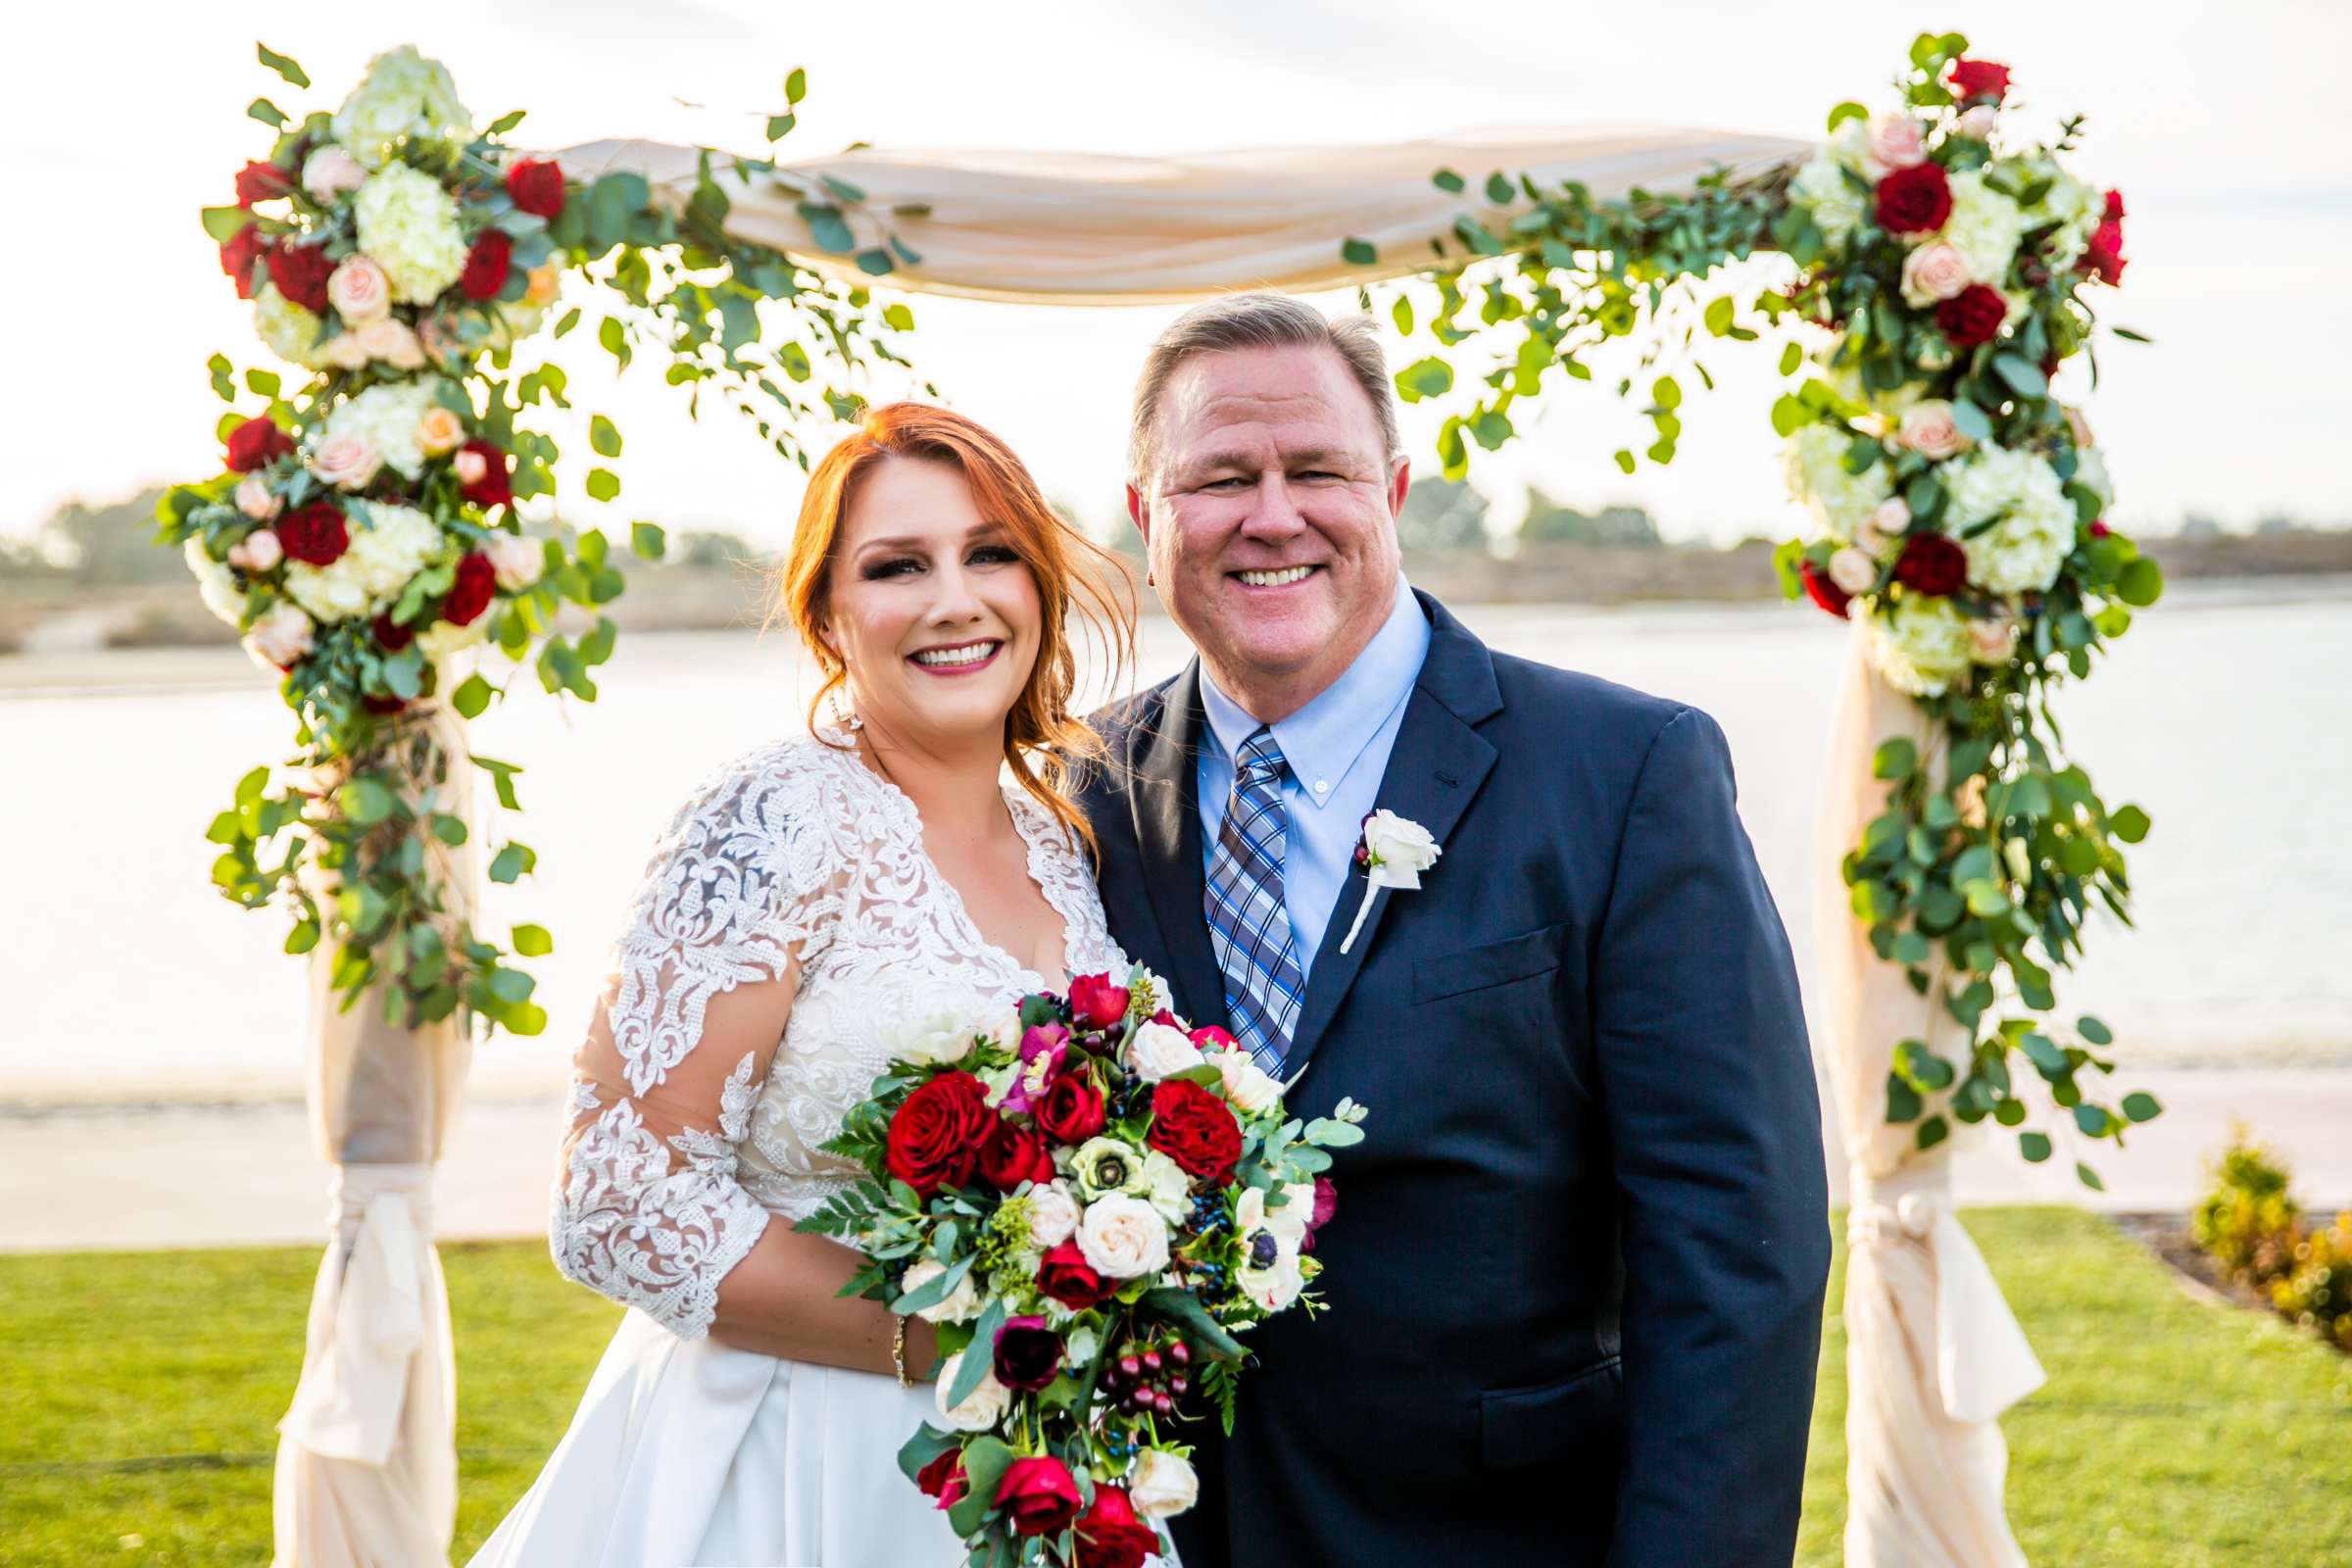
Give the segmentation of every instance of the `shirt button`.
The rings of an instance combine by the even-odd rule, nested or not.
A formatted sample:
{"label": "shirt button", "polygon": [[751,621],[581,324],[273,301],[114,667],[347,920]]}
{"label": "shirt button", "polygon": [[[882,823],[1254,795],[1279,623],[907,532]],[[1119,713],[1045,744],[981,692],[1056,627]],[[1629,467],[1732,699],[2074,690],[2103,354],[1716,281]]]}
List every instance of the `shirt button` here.
{"label": "shirt button", "polygon": [[1328,792],[1329,785],[1327,780],[1319,778],[1313,782],[1312,788],[1316,794],[1322,795]]}

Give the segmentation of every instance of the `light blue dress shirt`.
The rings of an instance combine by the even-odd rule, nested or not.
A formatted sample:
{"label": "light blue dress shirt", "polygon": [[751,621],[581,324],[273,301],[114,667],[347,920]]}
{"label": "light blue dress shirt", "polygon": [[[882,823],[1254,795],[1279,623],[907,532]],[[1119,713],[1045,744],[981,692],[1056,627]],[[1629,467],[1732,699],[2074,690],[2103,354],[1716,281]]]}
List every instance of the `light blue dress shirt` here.
{"label": "light blue dress shirt", "polygon": [[[1302,980],[1309,972],[1349,873],[1363,819],[1377,807],[1376,797],[1431,639],[1429,621],[1400,573],[1390,617],[1339,679],[1297,711],[1270,727],[1287,763],[1282,789],[1288,823],[1284,871],[1285,901]],[[1197,786],[1201,822],[1204,872],[1212,857],[1234,784],[1234,757],[1261,723],[1216,686],[1203,666],[1200,685],[1208,725],[1197,755]]]}

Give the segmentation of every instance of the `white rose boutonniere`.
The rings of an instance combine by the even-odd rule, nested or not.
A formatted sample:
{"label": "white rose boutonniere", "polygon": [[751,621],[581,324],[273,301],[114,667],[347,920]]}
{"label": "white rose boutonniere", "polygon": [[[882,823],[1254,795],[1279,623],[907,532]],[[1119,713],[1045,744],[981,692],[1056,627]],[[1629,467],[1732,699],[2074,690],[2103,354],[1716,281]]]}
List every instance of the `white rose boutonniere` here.
{"label": "white rose boutonniere", "polygon": [[1443,851],[1424,826],[1380,808],[1366,817],[1355,860],[1366,868],[1366,892],[1339,952],[1344,956],[1349,951],[1381,888],[1419,889],[1420,873],[1433,866]]}

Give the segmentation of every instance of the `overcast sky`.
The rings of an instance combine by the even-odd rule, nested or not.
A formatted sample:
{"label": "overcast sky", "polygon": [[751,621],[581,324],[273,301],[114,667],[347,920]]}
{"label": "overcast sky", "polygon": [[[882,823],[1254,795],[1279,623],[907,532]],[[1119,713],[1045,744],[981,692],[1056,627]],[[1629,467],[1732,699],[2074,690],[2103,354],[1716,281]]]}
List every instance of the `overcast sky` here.
{"label": "overcast sky", "polygon": [[[13,242],[0,255],[13,312],[0,435],[0,529],[26,529],[65,498],[112,499],[153,482],[207,473],[218,459],[206,356],[268,363],[195,216],[270,139],[241,110],[264,92],[292,113],[334,105],[373,52],[407,40],[447,61],[478,121],[527,107],[517,140],[544,147],[623,134],[755,149],[789,68],[807,67],[810,92],[786,154],[809,157],[857,140],[905,147],[988,146],[1123,152],[1403,139],[1466,126],[1642,120],[1811,136],[1839,99],[1883,103],[1914,30],[1954,25],[2016,71],[2016,91],[2037,114],[2088,116],[2081,174],[2126,191],[2131,270],[2105,317],[2157,338],[2155,349],[2112,344],[2089,413],[2117,476],[2127,524],[2168,527],[2186,510],[2243,524],[2276,510],[2329,523],[2352,519],[2338,474],[2352,336],[2343,308],[2352,210],[2342,101],[2352,9],[2328,0],[2085,7],[2034,3],[1780,8],[1660,0],[1642,8],[1517,0],[1440,6],[1392,0],[1187,0],[1181,4],[768,4],[558,0],[248,9],[135,2],[37,8],[10,24],[15,63],[0,137]],[[1028,308],[920,299],[909,352],[951,402],[1005,434],[1052,492],[1097,522],[1116,514],[1125,398],[1144,345],[1172,311]],[[1676,535],[1729,539],[1790,524],[1768,420],[1773,349],[1710,356],[1723,390],[1691,401],[1676,465],[1621,477],[1607,454],[1647,440],[1636,412],[1591,386],[1552,391],[1531,435],[1473,473],[1509,508],[1530,480],[1576,503],[1642,502]],[[773,544],[787,531],[800,477],[729,416],[694,425],[653,363],[614,382],[592,344],[565,347],[575,404],[612,414],[629,435],[625,497],[612,515],[732,528]],[[254,26],[318,83],[305,94],[280,84],[254,61]],[[1407,420],[1414,457],[1429,470],[1434,420]]]}

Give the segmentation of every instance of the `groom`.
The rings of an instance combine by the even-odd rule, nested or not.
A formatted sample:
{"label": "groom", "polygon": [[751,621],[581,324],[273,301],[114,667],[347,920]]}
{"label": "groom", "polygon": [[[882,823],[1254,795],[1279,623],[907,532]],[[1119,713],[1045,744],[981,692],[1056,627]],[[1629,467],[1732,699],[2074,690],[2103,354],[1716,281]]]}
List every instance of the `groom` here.
{"label": "groom", "polygon": [[[1259,1327],[1232,1437],[1196,1423],[1201,1503],[1174,1522],[1185,1568],[1468,1564],[1738,1568],[1789,1562],[1796,1529],[1829,1248],[1819,1113],[1789,949],[1737,814],[1726,740],[1702,711],[1489,650],[1440,604],[1403,584],[1395,522],[1409,477],[1375,331],[1274,295],[1240,295],[1192,310],[1153,345],[1135,395],[1128,498],[1160,597],[1200,657],[1171,681],[1096,719],[1111,748],[1085,800],[1101,844],[1101,891],[1115,937],[1167,977],[1194,1021],[1221,1023],[1321,1111],[1348,1096],[1369,1107],[1365,1141],[1336,1156],[1340,1215],[1316,1240],[1328,1313],[1289,1312]],[[1363,817],[1377,807],[1423,826],[1444,852],[1418,890],[1379,890],[1350,943],[1367,877],[1352,859]]]}

